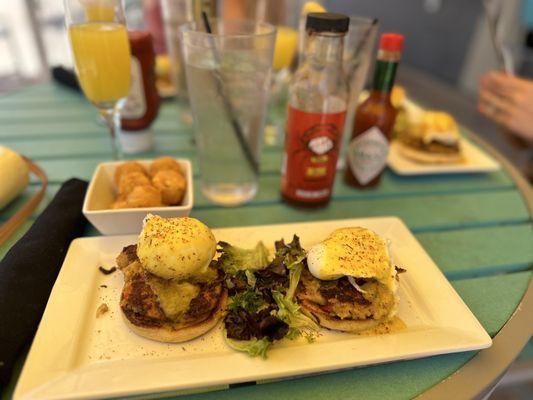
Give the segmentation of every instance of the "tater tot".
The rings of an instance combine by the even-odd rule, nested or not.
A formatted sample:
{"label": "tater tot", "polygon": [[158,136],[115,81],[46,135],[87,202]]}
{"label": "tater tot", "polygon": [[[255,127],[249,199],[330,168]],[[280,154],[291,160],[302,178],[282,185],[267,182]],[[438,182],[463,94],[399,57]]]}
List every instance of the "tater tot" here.
{"label": "tater tot", "polygon": [[149,185],[144,185],[142,186],[137,186],[127,195],[126,200],[129,207],[156,207],[162,205],[162,199],[161,192],[153,186]]}
{"label": "tater tot", "polygon": [[133,161],[129,161],[120,165],[116,168],[114,178],[117,185],[119,184],[121,176],[130,173],[134,172],[138,172],[143,174],[146,175],[146,172],[144,168],[140,163]]}
{"label": "tater tot", "polygon": [[167,157],[161,157],[157,159],[152,162],[149,168],[149,173],[152,178],[160,171],[165,170],[172,170],[177,172],[183,175],[182,169],[180,165],[176,160],[171,157],[165,156]]}
{"label": "tater tot", "polygon": [[119,196],[112,205],[111,208],[114,209],[122,209],[127,208],[129,207],[127,202],[125,198],[121,196]]}
{"label": "tater tot", "polygon": [[161,170],[155,174],[155,175],[152,179],[152,185],[161,191],[163,203],[167,205],[176,205],[181,203],[186,189],[186,180],[181,174],[173,170]]}
{"label": "tater tot", "polygon": [[120,196],[127,196],[135,187],[139,186],[150,185],[150,181],[146,175],[142,173],[138,172],[131,172],[126,174],[122,174],[118,186],[118,191]]}

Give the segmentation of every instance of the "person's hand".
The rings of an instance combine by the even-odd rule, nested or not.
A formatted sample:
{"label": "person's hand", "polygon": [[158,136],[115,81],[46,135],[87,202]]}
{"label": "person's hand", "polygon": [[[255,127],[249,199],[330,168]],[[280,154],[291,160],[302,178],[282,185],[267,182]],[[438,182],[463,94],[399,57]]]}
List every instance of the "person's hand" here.
{"label": "person's hand", "polygon": [[487,117],[511,131],[517,136],[525,140],[530,143],[533,143],[533,81],[523,79],[500,72],[493,71],[486,74],[480,79],[478,102],[478,110]]}

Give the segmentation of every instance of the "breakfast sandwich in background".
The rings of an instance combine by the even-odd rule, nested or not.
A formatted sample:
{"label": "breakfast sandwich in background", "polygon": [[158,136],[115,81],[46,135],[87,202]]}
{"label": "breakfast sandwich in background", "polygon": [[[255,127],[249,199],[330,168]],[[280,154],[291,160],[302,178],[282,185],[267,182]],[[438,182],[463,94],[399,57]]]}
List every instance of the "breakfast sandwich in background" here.
{"label": "breakfast sandwich in background", "polygon": [[397,141],[400,154],[405,157],[413,161],[426,164],[450,164],[459,163],[464,160],[461,147],[461,137],[458,126],[454,118],[450,114],[440,111],[425,111],[411,104],[403,104],[404,111],[398,115],[395,127],[395,134]]}

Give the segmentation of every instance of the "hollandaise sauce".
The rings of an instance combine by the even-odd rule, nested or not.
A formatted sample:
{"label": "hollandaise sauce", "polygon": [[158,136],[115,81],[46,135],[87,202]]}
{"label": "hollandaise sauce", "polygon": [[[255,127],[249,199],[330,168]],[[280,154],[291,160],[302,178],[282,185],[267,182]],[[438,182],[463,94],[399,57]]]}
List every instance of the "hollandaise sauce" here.
{"label": "hollandaise sauce", "polygon": [[381,323],[375,327],[368,330],[363,331],[357,334],[364,336],[369,336],[387,334],[395,333],[400,332],[405,330],[407,326],[399,317],[394,317],[388,321]]}

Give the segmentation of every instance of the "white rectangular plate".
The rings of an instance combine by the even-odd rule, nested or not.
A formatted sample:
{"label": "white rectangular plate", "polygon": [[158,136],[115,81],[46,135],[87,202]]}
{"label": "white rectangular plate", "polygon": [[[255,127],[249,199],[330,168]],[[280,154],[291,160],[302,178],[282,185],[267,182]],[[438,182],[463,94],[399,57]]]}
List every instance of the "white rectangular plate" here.
{"label": "white rectangular plate", "polygon": [[[98,266],[113,267],[115,257],[125,245],[135,243],[136,236],[97,237],[76,239],[71,245],[53,290],[15,391],[14,399],[71,399],[108,397],[203,388],[234,383],[287,377],[345,368],[484,348],[491,345],[491,339],[402,221],[393,217],[373,218],[220,229],[213,229],[216,238],[243,247],[253,247],[260,239],[273,248],[273,242],[282,238],[289,241],[294,233],[299,235],[304,249],[322,240],[336,228],[363,225],[393,242],[391,250],[396,264],[408,270],[400,278],[400,317],[408,327],[402,332],[378,336],[363,336],[323,331],[315,343],[308,344],[305,340],[280,342],[268,353],[268,359],[252,358],[229,349],[222,340],[221,325],[202,337],[184,344],[163,344],[140,337],[130,331],[123,322],[118,304],[123,282],[122,274],[118,271],[106,276],[98,270]],[[110,311],[96,319],[96,310],[104,302]]]}
{"label": "white rectangular plate", "polygon": [[499,163],[476,146],[467,140],[462,138],[461,143],[465,161],[461,163],[453,164],[428,164],[418,163],[405,157],[399,152],[397,144],[394,140],[391,144],[387,162],[389,167],[396,173],[400,175],[424,175],[449,174],[486,173],[496,171],[500,169]]}

